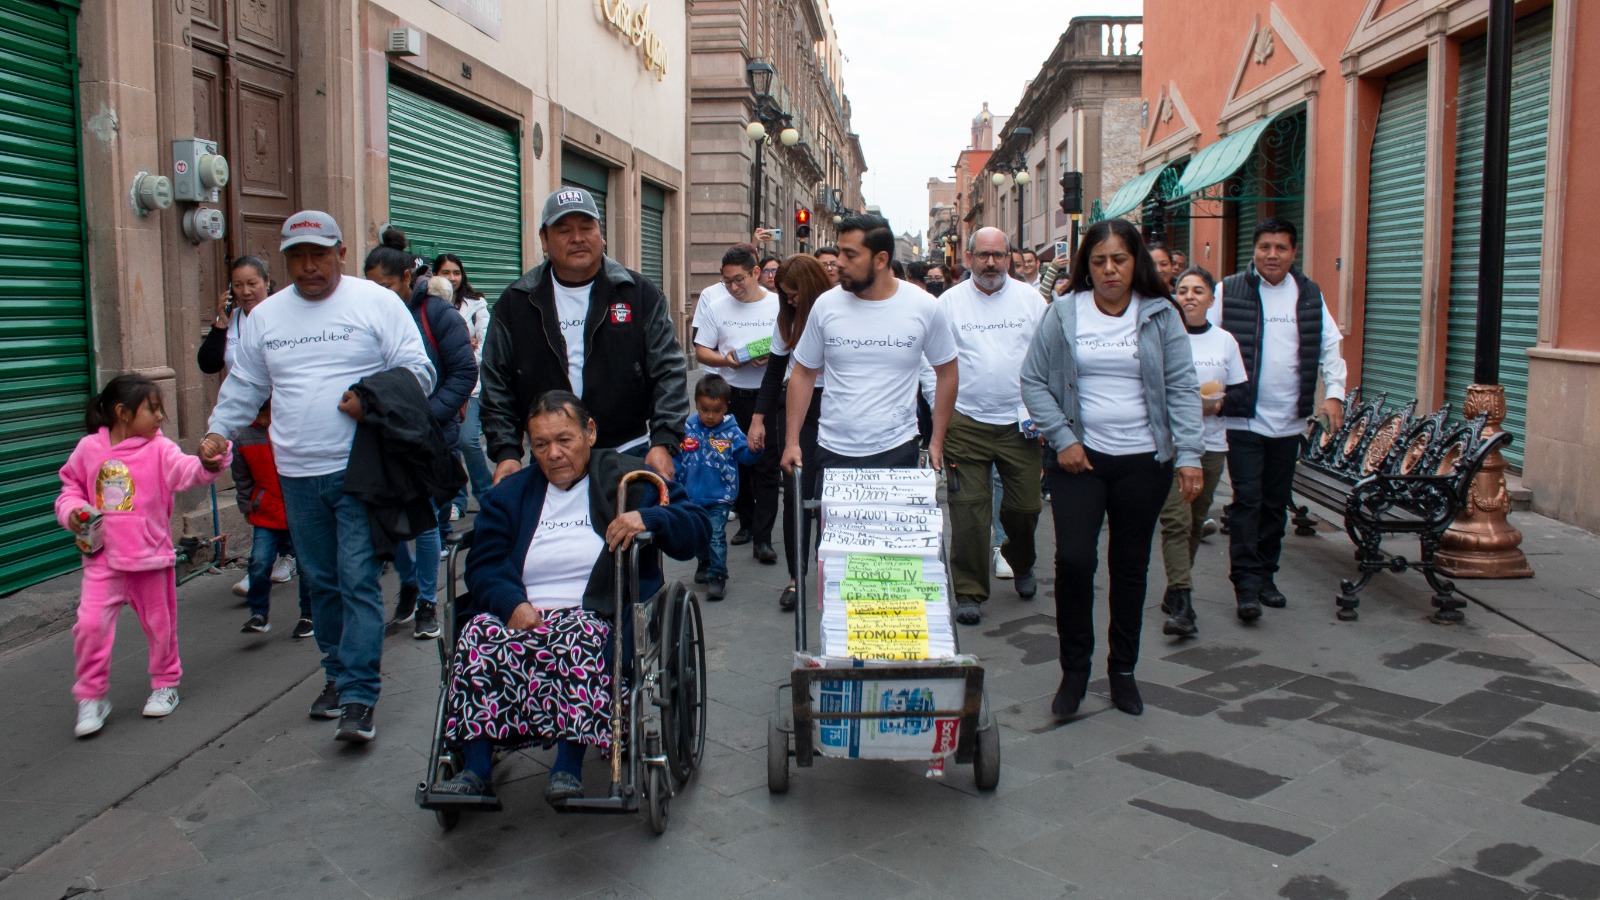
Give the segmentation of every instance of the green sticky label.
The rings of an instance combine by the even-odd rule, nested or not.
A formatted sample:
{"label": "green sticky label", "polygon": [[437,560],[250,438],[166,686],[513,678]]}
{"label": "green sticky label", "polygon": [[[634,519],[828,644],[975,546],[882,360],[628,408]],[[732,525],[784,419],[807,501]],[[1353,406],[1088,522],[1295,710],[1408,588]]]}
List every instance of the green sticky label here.
{"label": "green sticky label", "polygon": [[770,355],[772,342],[772,338],[769,336],[750,341],[746,346],[746,350],[750,359],[755,359]]}
{"label": "green sticky label", "polygon": [[851,554],[846,557],[846,580],[891,582],[920,582],[922,578],[922,560],[918,557],[872,554]]}

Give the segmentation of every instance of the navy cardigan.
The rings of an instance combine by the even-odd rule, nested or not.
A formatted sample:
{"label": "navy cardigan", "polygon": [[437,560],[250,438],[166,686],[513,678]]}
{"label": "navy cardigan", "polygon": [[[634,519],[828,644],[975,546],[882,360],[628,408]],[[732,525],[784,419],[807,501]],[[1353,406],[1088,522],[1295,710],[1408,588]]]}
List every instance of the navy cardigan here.
{"label": "navy cardigan", "polygon": [[[474,523],[474,539],[465,567],[465,580],[469,593],[457,614],[461,621],[486,612],[505,622],[528,597],[522,580],[524,563],[540,517],[549,482],[535,465],[508,477],[483,496],[481,509]],[[653,534],[654,546],[676,559],[685,560],[708,553],[711,524],[709,515],[692,501],[677,482],[668,482],[670,505],[661,507],[655,484],[641,480],[630,486],[629,508],[640,512],[644,525]],[[646,468],[642,459],[610,450],[594,449],[589,465],[591,518],[595,532],[603,537],[616,514],[616,489],[623,473]],[[614,554],[604,549],[595,563],[583,599],[583,608],[606,617],[613,613]],[[657,554],[646,552],[640,555],[640,591],[647,599],[664,583]]]}

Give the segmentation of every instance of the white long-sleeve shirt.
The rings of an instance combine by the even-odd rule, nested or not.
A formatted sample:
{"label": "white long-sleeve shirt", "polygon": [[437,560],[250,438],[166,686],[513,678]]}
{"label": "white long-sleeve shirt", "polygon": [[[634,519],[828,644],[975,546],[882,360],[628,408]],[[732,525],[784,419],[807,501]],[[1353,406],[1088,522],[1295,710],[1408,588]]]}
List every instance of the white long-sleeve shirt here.
{"label": "white long-sleeve shirt", "polygon": [[255,419],[263,402],[271,397],[273,414],[271,436],[279,474],[291,477],[313,477],[345,470],[356,422],[336,408],[344,392],[361,378],[394,368],[406,368],[416,375],[425,394],[430,393],[436,378],[413,316],[395,292],[366,280],[344,274],[331,296],[314,301],[304,299],[293,285],[270,296],[243,321],[234,360],[208,424],[208,431],[230,438]]}
{"label": "white long-sleeve shirt", "polygon": [[[1300,385],[1299,372],[1298,288],[1293,278],[1286,277],[1275,286],[1261,278],[1259,289],[1263,311],[1263,334],[1256,395],[1256,415],[1252,418],[1229,417],[1223,420],[1226,428],[1249,431],[1267,437],[1288,437],[1302,434],[1306,421],[1297,415]],[[1325,389],[1320,400],[1333,398],[1342,400],[1346,391],[1347,368],[1340,351],[1342,335],[1324,300],[1321,311],[1323,316],[1319,370]],[[1220,326],[1222,314],[1222,286],[1219,282],[1215,291],[1216,300],[1208,312],[1208,320]]]}

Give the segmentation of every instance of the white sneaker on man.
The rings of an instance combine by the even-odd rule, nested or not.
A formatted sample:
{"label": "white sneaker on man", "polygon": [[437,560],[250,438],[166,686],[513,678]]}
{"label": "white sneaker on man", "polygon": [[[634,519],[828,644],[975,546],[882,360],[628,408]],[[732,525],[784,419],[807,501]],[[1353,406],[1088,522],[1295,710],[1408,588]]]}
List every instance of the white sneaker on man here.
{"label": "white sneaker on man", "polygon": [[297,560],[292,556],[282,555],[275,562],[271,574],[271,581],[275,583],[285,583],[294,578],[297,572]]}
{"label": "white sneaker on man", "polygon": [[154,690],[147,700],[142,714],[146,717],[163,717],[173,712],[180,702],[178,691],[173,687],[167,687]]}
{"label": "white sneaker on man", "polygon": [[111,703],[106,698],[79,701],[77,718],[74,730],[75,737],[82,738],[97,732],[102,728],[111,709]]}
{"label": "white sneaker on man", "polygon": [[232,593],[237,596],[242,597],[247,597],[249,589],[249,576],[247,574],[232,586]]}
{"label": "white sneaker on man", "polygon": [[993,572],[995,577],[1001,579],[1012,579],[1014,575],[1013,569],[1004,558],[999,548],[993,548]]}

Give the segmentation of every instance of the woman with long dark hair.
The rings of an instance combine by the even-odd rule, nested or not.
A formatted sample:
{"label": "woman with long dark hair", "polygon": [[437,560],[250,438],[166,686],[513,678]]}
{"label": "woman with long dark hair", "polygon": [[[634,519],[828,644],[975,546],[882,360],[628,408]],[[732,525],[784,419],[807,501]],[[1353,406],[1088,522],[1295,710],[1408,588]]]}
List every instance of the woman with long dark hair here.
{"label": "woman with long dark hair", "polygon": [[[490,318],[490,311],[484,295],[472,288],[461,258],[453,253],[442,253],[436,259],[432,267],[438,276],[450,280],[454,289],[452,304],[465,321],[476,363],[481,367],[483,342]],[[492,479],[482,447],[479,399],[481,386],[476,380],[464,412],[458,449],[464,460],[473,497],[481,505],[483,493],[492,486]],[[463,513],[466,509],[466,488],[454,501],[455,508]]]}
{"label": "woman with long dark hair", "polygon": [[[809,254],[797,254],[780,264],[775,279],[780,305],[769,359],[748,436],[750,447],[757,449],[784,447],[786,423],[785,399],[790,355],[805,329],[812,308],[818,296],[834,286],[824,266]],[[805,535],[794,535],[793,508],[803,500],[795,494],[793,478],[784,480],[785,511],[782,516],[782,530],[790,579],[780,598],[781,609],[793,610],[797,601],[796,579],[809,547],[809,527]],[[806,500],[816,499],[819,474],[814,462],[823,387],[820,373],[800,433],[804,456],[802,464],[805,481],[800,492]]]}
{"label": "woman with long dark hair", "polygon": [[1166,284],[1132,224],[1111,218],[1090,226],[1073,261],[1068,291],[1047,309],[1021,370],[1022,397],[1038,429],[1054,453],[1045,470],[1056,534],[1056,610],[1063,677],[1051,708],[1056,718],[1075,716],[1088,685],[1094,648],[1093,611],[1098,539],[1102,524],[1109,524],[1108,567],[1110,571],[1108,680],[1113,704],[1126,713],[1139,716],[1144,708],[1134,679],[1153,533],[1176,470],[1181,497],[1190,502],[1201,492],[1203,444],[1199,388],[1186,330]]}

